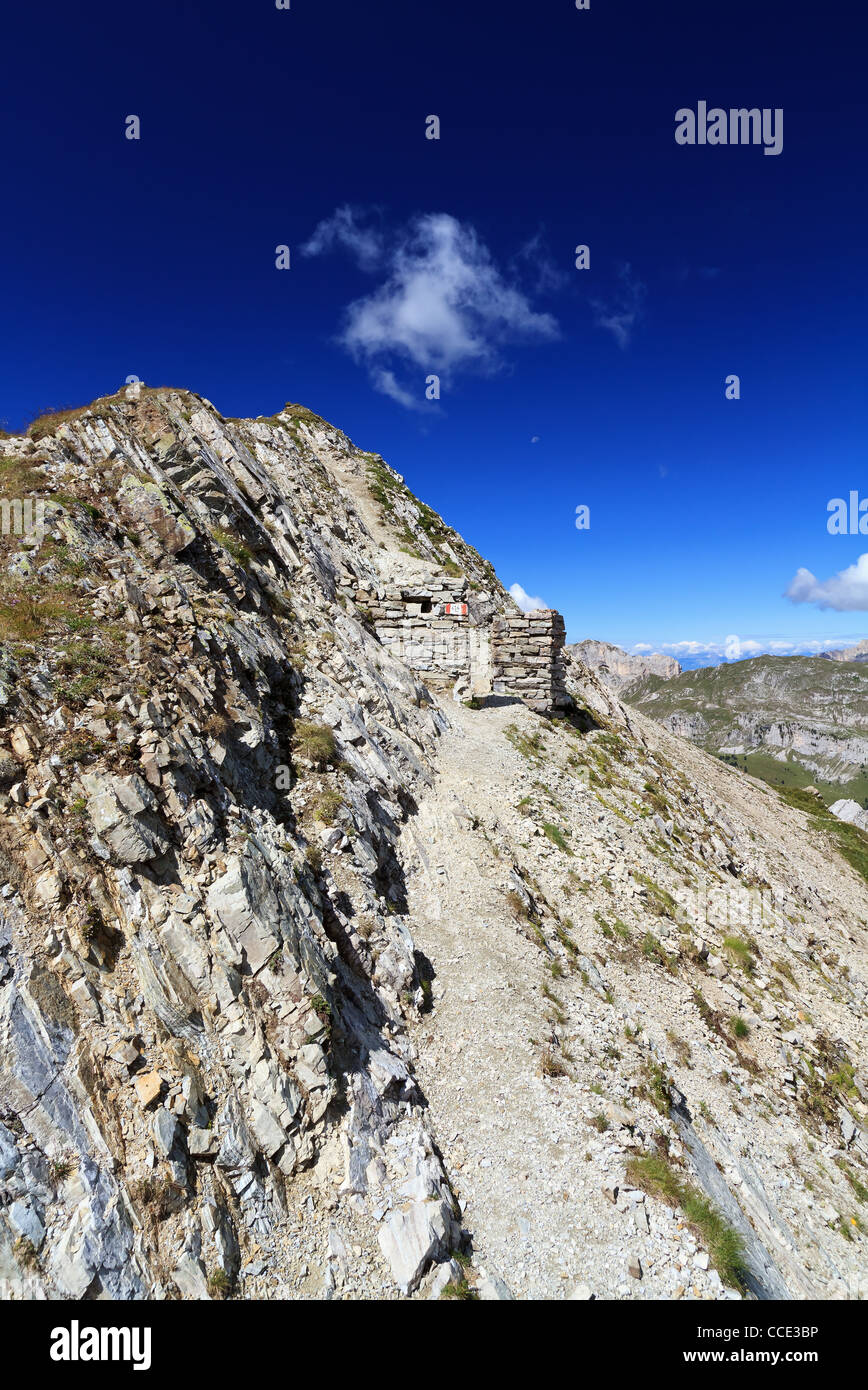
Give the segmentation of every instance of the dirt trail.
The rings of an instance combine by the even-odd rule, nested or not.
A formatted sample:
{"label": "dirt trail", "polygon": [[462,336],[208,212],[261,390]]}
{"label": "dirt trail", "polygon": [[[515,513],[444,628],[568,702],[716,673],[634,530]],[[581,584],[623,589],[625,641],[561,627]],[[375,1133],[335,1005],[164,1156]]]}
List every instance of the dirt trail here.
{"label": "dirt trail", "polygon": [[[520,705],[506,705],[475,712],[453,704],[448,711],[453,727],[442,741],[438,783],[413,824],[420,871],[411,878],[410,899],[414,938],[436,968],[435,1007],[418,1028],[419,1075],[458,1195],[467,1205],[465,1221],[474,1238],[475,1261],[501,1276],[517,1297],[567,1297],[577,1284],[587,1283],[598,1296],[671,1296],[671,1281],[651,1273],[640,1288],[626,1271],[638,1239],[636,1224],[615,1210],[600,1188],[618,1168],[620,1154],[592,1128],[589,1115],[599,1111],[600,1101],[584,1087],[550,1082],[541,1076],[539,1059],[549,1028],[542,986],[549,979],[541,950],[519,930],[505,902],[509,864],[497,858],[483,835],[504,810],[504,792],[528,783],[527,763],[503,734],[508,724],[533,729],[532,718]],[[580,1006],[574,981],[558,980],[557,990],[571,1014]]]}

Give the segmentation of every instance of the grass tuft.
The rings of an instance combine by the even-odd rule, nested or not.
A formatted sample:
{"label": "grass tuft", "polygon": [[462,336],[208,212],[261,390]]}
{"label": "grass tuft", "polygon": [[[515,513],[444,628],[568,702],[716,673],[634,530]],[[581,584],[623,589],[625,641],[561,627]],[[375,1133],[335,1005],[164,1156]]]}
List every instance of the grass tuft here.
{"label": "grass tuft", "polygon": [[699,1189],[676,1172],[668,1161],[659,1154],[630,1158],[627,1164],[627,1180],[634,1186],[672,1207],[680,1207],[694,1232],[708,1250],[710,1261],[724,1283],[742,1291],[746,1288],[747,1268],[744,1257],[744,1243],[742,1238]]}
{"label": "grass tuft", "polygon": [[333,731],[328,726],[299,720],[294,727],[294,745],[297,752],[318,767],[322,768],[334,764],[337,760],[337,749]]}

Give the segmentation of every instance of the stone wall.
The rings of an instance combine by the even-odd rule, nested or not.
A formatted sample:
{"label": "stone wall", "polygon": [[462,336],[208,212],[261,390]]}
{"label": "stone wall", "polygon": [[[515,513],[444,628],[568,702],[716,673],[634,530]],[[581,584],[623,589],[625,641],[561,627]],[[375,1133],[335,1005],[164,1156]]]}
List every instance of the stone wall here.
{"label": "stone wall", "polygon": [[517,695],[536,711],[547,712],[571,703],[565,689],[564,621],[556,610],[494,615],[470,601],[467,578],[430,572],[421,577],[379,582],[376,586],[345,582],[342,587],[394,656],[432,682],[466,679],[468,693],[483,695],[491,692]]}
{"label": "stone wall", "polygon": [[571,702],[566,690],[564,657],[565,629],[562,615],[554,610],[539,610],[533,613],[504,615],[494,619],[491,640],[493,693],[519,696],[532,708],[542,713],[565,707]]}
{"label": "stone wall", "polygon": [[435,573],[418,580],[379,584],[376,589],[355,588],[351,595],[364,616],[371,622],[384,646],[413,669],[431,678],[455,680],[462,676],[470,676],[481,665],[487,668],[488,634],[470,623],[466,578],[441,575]]}

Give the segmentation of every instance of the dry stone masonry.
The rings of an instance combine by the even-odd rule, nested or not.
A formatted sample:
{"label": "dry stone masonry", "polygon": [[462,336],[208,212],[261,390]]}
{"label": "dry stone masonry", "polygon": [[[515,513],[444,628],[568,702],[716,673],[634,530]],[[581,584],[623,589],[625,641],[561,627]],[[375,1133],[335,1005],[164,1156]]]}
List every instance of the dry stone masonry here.
{"label": "dry stone masonry", "polygon": [[565,631],[563,617],[556,610],[538,610],[531,613],[500,616],[494,620],[492,631],[492,653],[493,689],[495,693],[519,695],[532,709],[542,713],[565,707],[571,702],[566,690],[563,651],[565,640]]}
{"label": "dry stone masonry", "polygon": [[422,578],[384,583],[374,587],[351,586],[351,597],[371,623],[384,646],[414,670],[432,680],[467,681],[467,690],[475,694],[502,693],[517,695],[536,711],[546,713],[570,704],[566,690],[563,652],[565,632],[562,616],[554,610],[540,610],[529,615],[516,611],[478,621],[466,579],[431,572]]}
{"label": "dry stone masonry", "polygon": [[431,574],[422,579],[378,585],[376,591],[358,587],[352,597],[370,620],[383,644],[414,670],[454,680],[470,673],[474,652],[478,645],[476,628],[471,633],[466,578]]}

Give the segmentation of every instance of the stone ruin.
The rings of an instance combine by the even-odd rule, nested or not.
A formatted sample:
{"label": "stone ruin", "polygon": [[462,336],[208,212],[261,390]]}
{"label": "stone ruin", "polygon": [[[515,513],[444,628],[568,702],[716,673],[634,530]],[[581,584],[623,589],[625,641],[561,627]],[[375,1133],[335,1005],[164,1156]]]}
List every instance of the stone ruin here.
{"label": "stone ruin", "polygon": [[566,690],[564,657],[565,629],[563,618],[556,610],[546,609],[528,613],[506,614],[494,618],[491,636],[492,668],[492,688],[495,694],[511,694],[520,696],[530,707],[542,714],[565,708],[572,702]]}
{"label": "stone ruin", "polygon": [[423,579],[379,585],[376,590],[359,587],[353,593],[354,600],[375,629],[382,644],[413,669],[431,678],[453,682],[464,676],[480,691],[491,688],[487,634],[472,620],[466,578],[432,574]]}
{"label": "stone ruin", "polygon": [[466,578],[431,572],[421,578],[387,581],[376,585],[352,584],[344,589],[374,628],[384,647],[432,684],[457,683],[462,694],[483,696],[490,693],[516,695],[538,712],[551,712],[571,703],[565,687],[564,645],[566,636],[562,616],[553,609],[524,614],[517,611],[492,615],[492,598],[470,592]]}

